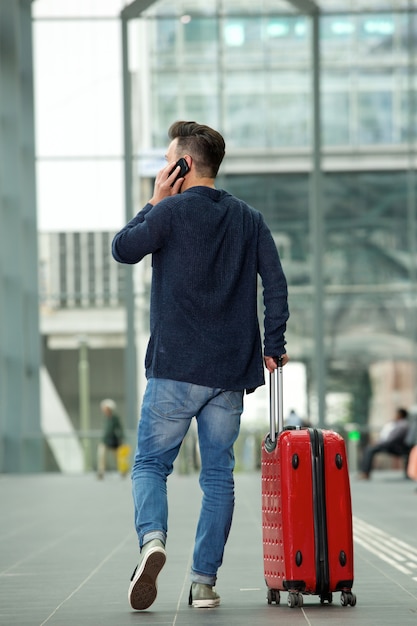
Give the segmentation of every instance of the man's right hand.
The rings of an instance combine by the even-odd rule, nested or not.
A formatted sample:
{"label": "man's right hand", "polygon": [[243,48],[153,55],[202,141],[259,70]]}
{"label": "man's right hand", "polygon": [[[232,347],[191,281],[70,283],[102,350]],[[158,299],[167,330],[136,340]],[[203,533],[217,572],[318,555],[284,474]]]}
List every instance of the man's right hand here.
{"label": "man's right hand", "polygon": [[[184,180],[184,177],[179,178],[173,185],[173,183],[180,170],[179,166],[175,167],[176,163],[175,161],[169,163],[163,168],[158,173],[155,180],[153,195],[149,202],[150,204],[155,205],[163,199],[170,196],[178,194],[180,191],[181,186]],[[170,173],[173,168],[175,168],[173,172]]]}
{"label": "man's right hand", "polygon": [[[264,359],[265,365],[269,372],[272,373],[278,366],[275,357],[264,356]],[[289,358],[287,354],[283,354],[282,356],[281,354],[282,362],[283,367],[289,360]]]}

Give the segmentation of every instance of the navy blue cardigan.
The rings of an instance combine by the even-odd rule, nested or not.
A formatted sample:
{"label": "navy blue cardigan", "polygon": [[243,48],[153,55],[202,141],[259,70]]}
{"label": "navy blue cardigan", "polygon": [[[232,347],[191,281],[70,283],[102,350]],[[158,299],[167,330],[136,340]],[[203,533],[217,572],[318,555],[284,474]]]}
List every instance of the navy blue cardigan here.
{"label": "navy blue cardigan", "polygon": [[146,377],[167,378],[215,388],[233,390],[252,390],[264,383],[264,370],[257,310],[257,291],[258,273],[262,280],[264,304],[264,352],[268,357],[285,354],[284,334],[288,317],[287,284],[274,241],[261,213],[227,192],[204,186],[195,186],[180,194],[166,198],[154,206],[148,204],[114,237],[112,246],[113,258],[122,263],[135,264],[148,254],[152,254],[152,279],[150,321],[151,334],[145,361]]}

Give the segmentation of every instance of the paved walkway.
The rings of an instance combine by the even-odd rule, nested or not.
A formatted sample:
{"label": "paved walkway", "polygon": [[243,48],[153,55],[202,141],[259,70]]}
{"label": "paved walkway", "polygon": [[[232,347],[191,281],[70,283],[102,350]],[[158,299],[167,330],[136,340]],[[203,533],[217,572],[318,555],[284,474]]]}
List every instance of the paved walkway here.
{"label": "paved walkway", "polygon": [[0,476],[0,626],[124,626],[128,625],[153,626],[215,625],[220,626],[307,625],[404,626],[417,624],[417,495],[414,484],[404,479],[401,473],[378,471],[370,482],[359,482],[352,478],[353,506],[355,521],[355,576],[356,607],[341,607],[337,593],[332,605],[321,605],[317,597],[305,596],[303,608],[289,609],[284,593],[281,604],[268,606],[263,576],[260,507],[260,473],[242,473],[236,475],[237,502],[233,527],[216,587],[222,598],[221,606],[210,611],[188,608],[189,572],[195,526],[201,497],[196,475],[174,475],[169,479],[170,521],[167,564],[159,576],[159,592],[156,602],[145,612],[133,612],[126,601],[129,578],[137,560],[129,479],[122,479],[113,473],[100,482],[92,475],[72,477],[55,474],[23,476]]}

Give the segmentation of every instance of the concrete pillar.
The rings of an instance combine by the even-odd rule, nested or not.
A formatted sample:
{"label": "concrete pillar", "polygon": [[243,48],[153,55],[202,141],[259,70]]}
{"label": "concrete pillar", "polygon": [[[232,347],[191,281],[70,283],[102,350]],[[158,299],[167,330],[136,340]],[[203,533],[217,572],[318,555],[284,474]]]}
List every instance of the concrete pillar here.
{"label": "concrete pillar", "polygon": [[40,346],[38,299],[38,275],[34,131],[31,0],[0,0],[0,472],[31,472],[43,469],[42,456],[43,445],[40,426],[40,394],[39,390]]}

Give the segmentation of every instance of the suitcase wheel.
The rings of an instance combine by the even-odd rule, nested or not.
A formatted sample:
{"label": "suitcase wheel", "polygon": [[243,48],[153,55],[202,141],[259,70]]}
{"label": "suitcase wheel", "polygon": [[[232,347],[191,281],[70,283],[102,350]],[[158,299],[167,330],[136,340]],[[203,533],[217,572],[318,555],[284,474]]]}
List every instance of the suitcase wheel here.
{"label": "suitcase wheel", "polygon": [[353,607],[356,605],[356,596],[354,593],[350,592],[342,591],[341,594],[340,602],[342,606],[347,606],[349,605]]}
{"label": "suitcase wheel", "polygon": [[289,592],[288,594],[287,603],[290,608],[298,607],[302,607],[303,605],[303,597],[301,593],[295,592]]}
{"label": "suitcase wheel", "polygon": [[273,603],[277,604],[277,606],[280,602],[280,591],[278,590],[272,589],[268,589],[267,596],[267,600],[269,605]]}
{"label": "suitcase wheel", "polygon": [[327,603],[331,604],[333,600],[333,596],[331,592],[328,592],[328,593],[320,595],[320,600],[321,604]]}

